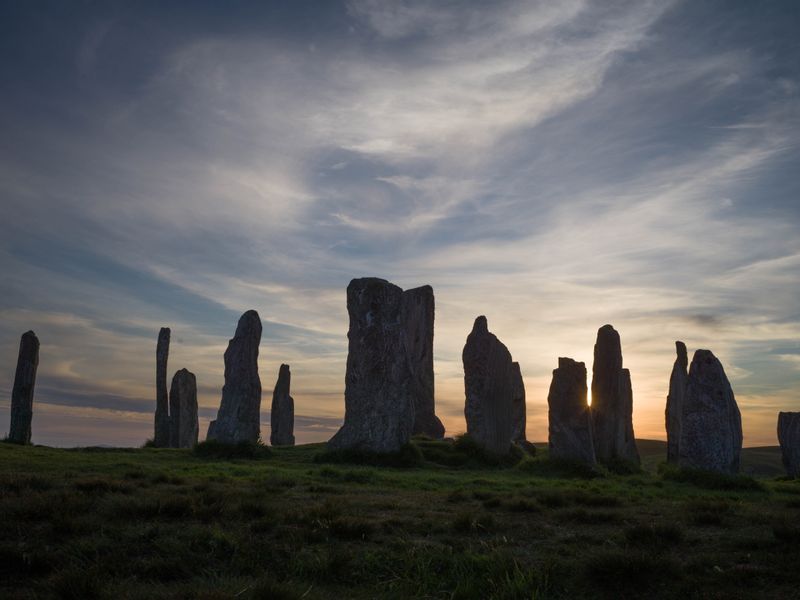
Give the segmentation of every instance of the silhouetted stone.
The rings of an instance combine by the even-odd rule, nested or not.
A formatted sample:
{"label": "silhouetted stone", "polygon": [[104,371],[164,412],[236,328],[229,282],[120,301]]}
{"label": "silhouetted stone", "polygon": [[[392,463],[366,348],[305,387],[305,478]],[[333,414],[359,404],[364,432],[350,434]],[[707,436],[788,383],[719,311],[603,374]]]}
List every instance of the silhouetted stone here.
{"label": "silhouetted stone", "polygon": [[433,288],[427,285],[403,292],[403,301],[402,320],[405,326],[406,346],[412,374],[412,395],[414,403],[414,419],[413,434],[421,434],[436,439],[441,439],[444,435],[444,427],[435,413],[433,356],[434,317],[435,311]]}
{"label": "silhouetted stone", "polygon": [[170,340],[170,329],[165,327],[160,329],[158,337],[156,353],[156,404],[153,442],[155,447],[170,447],[170,428],[169,405],[167,386],[167,368]]}
{"label": "silhouetted stone", "polygon": [[176,372],[172,380],[169,396],[170,420],[170,447],[177,448],[190,448],[197,444],[199,429],[196,379],[195,375],[184,368]]}
{"label": "silhouetted stone", "polygon": [[587,402],[586,369],[584,363],[560,356],[558,368],[554,370],[548,395],[549,417],[549,456],[552,458],[574,460],[594,465],[596,461],[593,439],[591,412]]}
{"label": "silhouetted stone", "polygon": [[396,452],[409,441],[414,423],[413,376],[406,348],[406,329],[403,319],[403,290],[383,279],[373,278],[352,279],[347,289],[347,307],[349,316],[348,353],[345,386],[345,413],[344,424],[328,443],[330,449],[354,449],[381,453]]}
{"label": "silhouetted stone", "polygon": [[708,350],[696,350],[688,374],[686,390],[682,402],[680,439],[679,446],[679,466],[733,474],[738,473],[742,443],[741,416],[730,385],[720,361]]}
{"label": "silhouetted stone", "polygon": [[291,373],[289,365],[281,364],[279,374],[273,393],[271,409],[271,427],[270,444],[274,446],[293,446],[296,442],[293,434],[294,420],[294,401],[290,394]]}
{"label": "silhouetted stone", "polygon": [[8,440],[19,444],[29,444],[31,440],[32,409],[36,376],[39,359],[39,341],[33,331],[27,331],[21,337],[17,364],[11,398],[10,426]]}
{"label": "silhouetted stone", "polygon": [[520,366],[518,362],[512,362],[512,441],[519,443],[526,442],[526,397],[523,377],[522,376]]}
{"label": "silhouetted stone", "polygon": [[496,336],[489,332],[486,317],[480,316],[475,320],[473,328],[467,339],[462,355],[465,377],[465,415],[467,426],[467,434],[488,450],[497,454],[505,454],[510,450],[512,431],[512,403],[513,391],[511,355],[505,345],[500,342]]}
{"label": "silhouetted stone", "polygon": [[685,344],[679,340],[675,342],[677,355],[670,379],[665,414],[667,437],[667,462],[676,464],[678,460],[678,451],[680,436],[680,430],[682,403],[687,381],[688,356]]}
{"label": "silhouetted stone", "polygon": [[216,439],[225,443],[236,443],[242,441],[257,442],[260,437],[261,384],[258,372],[258,358],[262,327],[258,313],[253,309],[243,314],[238,323],[234,338],[230,340],[224,356],[225,366],[225,381],[222,392],[222,399],[216,420],[210,423],[207,439]]}
{"label": "silhouetted stone", "polygon": [[777,432],[781,450],[783,463],[789,477],[796,478],[800,476],[800,412],[780,412],[778,417]]}
{"label": "silhouetted stone", "polygon": [[619,335],[611,325],[605,325],[598,330],[594,353],[591,412],[593,419],[593,437],[597,462],[606,463],[619,459],[639,464],[639,457],[635,442],[632,421],[632,393],[629,370],[622,368],[622,355]]}

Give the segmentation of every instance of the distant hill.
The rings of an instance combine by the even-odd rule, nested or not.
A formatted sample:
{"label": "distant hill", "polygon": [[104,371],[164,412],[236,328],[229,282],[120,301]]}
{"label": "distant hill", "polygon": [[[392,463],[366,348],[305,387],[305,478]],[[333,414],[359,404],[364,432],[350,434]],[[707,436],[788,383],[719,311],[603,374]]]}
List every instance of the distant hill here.
{"label": "distant hill", "polygon": [[[752,476],[770,478],[785,475],[785,470],[782,464],[780,446],[757,447],[743,448],[741,455],[741,473]],[[667,442],[659,440],[637,439],[636,441],[644,469],[650,472],[656,472],[659,463],[666,460]],[[536,445],[546,447],[546,443]]]}

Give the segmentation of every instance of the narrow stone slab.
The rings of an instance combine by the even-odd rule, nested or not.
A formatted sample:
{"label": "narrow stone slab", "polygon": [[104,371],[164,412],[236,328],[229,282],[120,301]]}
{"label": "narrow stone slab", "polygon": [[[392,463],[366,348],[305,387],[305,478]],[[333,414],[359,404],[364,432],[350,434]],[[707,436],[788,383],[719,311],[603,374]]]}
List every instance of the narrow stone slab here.
{"label": "narrow stone slab", "polygon": [[177,448],[191,448],[197,444],[199,431],[196,376],[185,368],[176,372],[172,380],[169,396],[170,416],[170,447]]}
{"label": "narrow stone slab", "polygon": [[156,406],[154,424],[154,438],[153,442],[155,447],[168,447],[170,443],[170,428],[169,403],[167,385],[167,368],[171,330],[165,327],[160,329],[157,342],[156,355]]}
{"label": "narrow stone slab", "polygon": [[403,320],[403,291],[399,287],[379,278],[352,279],[347,289],[347,307],[349,316],[348,353],[345,383],[345,413],[344,424],[328,443],[330,450],[353,449],[382,453],[396,452],[410,440],[414,423],[413,374],[406,350],[406,326]]}
{"label": "narrow stone slab", "polygon": [[710,350],[696,350],[690,367],[682,407],[678,465],[686,467],[736,475],[739,470],[742,441],[741,415],[732,390],[721,363]]}
{"label": "narrow stone slab", "polygon": [[526,433],[526,396],[524,384],[520,366],[518,362],[512,362],[512,441],[519,443],[527,442]]}
{"label": "narrow stone slab", "polygon": [[468,337],[462,353],[465,377],[465,415],[467,426],[467,434],[488,450],[497,454],[505,454],[509,452],[512,440],[512,401],[513,391],[511,355],[506,346],[493,334],[489,332],[486,317],[481,315],[475,320],[473,328]]}
{"label": "narrow stone slab", "polygon": [[622,355],[619,333],[610,325],[605,325],[598,330],[597,340],[594,349],[591,410],[593,418],[593,437],[597,462],[606,463],[619,459],[639,464],[640,460],[634,437],[632,421],[632,391],[629,371],[622,368]]}
{"label": "narrow stone slab", "polygon": [[224,356],[225,366],[225,381],[222,392],[222,399],[216,420],[210,423],[207,438],[227,443],[236,443],[242,441],[257,442],[260,438],[260,424],[261,384],[258,372],[258,358],[262,327],[258,313],[253,309],[243,314],[238,323],[234,337],[230,341]]}
{"label": "narrow stone slab", "polygon": [[682,341],[675,341],[677,355],[671,374],[665,412],[665,417],[667,437],[667,462],[676,464],[678,460],[678,451],[680,436],[680,423],[683,399],[687,382],[688,374],[687,370],[688,364],[688,358],[686,346]]}
{"label": "narrow stone slab", "polygon": [[780,412],[778,417],[777,432],[781,450],[783,463],[789,477],[796,478],[800,476],[800,412]]}
{"label": "narrow stone slab", "polygon": [[409,363],[412,371],[412,391],[415,415],[413,433],[427,436],[436,439],[443,439],[445,428],[435,413],[433,347],[435,307],[433,289],[427,285],[403,292],[403,301],[402,320],[405,326],[406,342]]}
{"label": "narrow stone slab", "polygon": [[8,440],[16,443],[27,444],[31,443],[33,402],[36,376],[39,360],[39,340],[33,331],[27,331],[21,337],[17,364],[11,398],[10,426]]}
{"label": "narrow stone slab", "polygon": [[560,357],[558,368],[553,371],[553,376],[548,395],[549,417],[549,457],[557,459],[574,460],[594,465],[596,461],[593,439],[591,412],[587,402],[587,373],[585,365],[570,358]]}
{"label": "narrow stone slab", "polygon": [[294,420],[294,401],[290,393],[291,374],[289,365],[282,363],[273,393],[271,409],[271,427],[270,444],[274,446],[293,446],[296,442],[293,434]]}

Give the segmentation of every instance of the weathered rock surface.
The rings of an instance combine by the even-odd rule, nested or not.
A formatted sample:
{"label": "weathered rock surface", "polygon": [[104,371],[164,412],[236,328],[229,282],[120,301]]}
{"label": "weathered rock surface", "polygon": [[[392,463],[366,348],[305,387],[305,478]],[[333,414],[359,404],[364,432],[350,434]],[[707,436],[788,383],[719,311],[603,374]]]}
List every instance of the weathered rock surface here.
{"label": "weathered rock surface", "polygon": [[281,364],[278,377],[273,394],[271,408],[271,427],[270,444],[274,446],[293,446],[296,442],[293,434],[294,420],[294,401],[290,394],[291,373],[289,365]]}
{"label": "weathered rock surface", "polygon": [[207,438],[227,443],[236,443],[242,441],[258,441],[260,437],[260,424],[261,384],[258,372],[258,358],[262,327],[258,313],[253,309],[243,314],[238,323],[234,337],[230,341],[224,356],[225,366],[225,381],[222,392],[222,399],[216,420],[210,423]]}
{"label": "weathered rock surface", "polygon": [[355,449],[381,453],[396,452],[410,440],[414,424],[413,374],[407,354],[406,343],[406,327],[403,321],[403,291],[397,286],[378,278],[353,279],[347,287],[347,307],[349,316],[348,353],[345,386],[345,413],[344,424],[328,443],[330,449]]}
{"label": "weathered rock surface", "polygon": [[465,415],[467,426],[467,434],[488,450],[497,454],[509,453],[512,439],[512,405],[513,389],[511,356],[507,348],[496,336],[489,332],[486,317],[480,315],[475,321],[462,353],[465,377]]}
{"label": "weathered rock surface", "polygon": [[197,444],[199,431],[196,376],[185,368],[176,372],[172,380],[169,395],[170,423],[170,447],[177,448],[190,448]]}
{"label": "weathered rock surface", "polygon": [[31,442],[32,428],[32,412],[35,382],[39,359],[39,340],[33,331],[27,331],[21,337],[19,352],[11,398],[10,426],[8,440],[16,443],[27,444]]}
{"label": "weathered rock surface", "polygon": [[634,437],[632,421],[632,391],[629,371],[622,368],[622,358],[620,338],[616,330],[610,325],[605,325],[598,330],[594,353],[591,412],[593,419],[593,437],[597,462],[606,463],[616,460],[624,460],[639,464],[639,456]]}
{"label": "weathered rock surface", "polygon": [[594,465],[596,460],[593,438],[591,412],[587,402],[587,372],[584,363],[574,361],[573,359],[560,357],[558,368],[553,371],[553,376],[548,395],[549,417],[549,456],[553,458],[575,460]]}
{"label": "weathered rock surface", "polygon": [[708,350],[696,350],[688,374],[686,389],[682,403],[678,465],[685,467],[733,474],[738,473],[742,443],[741,416],[730,385],[720,361]]}
{"label": "weathered rock surface", "polygon": [[156,355],[156,404],[154,428],[154,447],[170,447],[170,429],[169,402],[167,386],[167,368],[171,330],[165,327],[160,329],[157,342]]}
{"label": "weathered rock surface", "polygon": [[789,477],[796,478],[800,476],[800,412],[780,412],[778,418],[777,429],[778,439],[780,444],[783,463]]}
{"label": "weathered rock surface", "polygon": [[421,434],[436,439],[441,439],[444,435],[444,427],[435,413],[433,353],[434,318],[435,310],[433,289],[428,285],[417,288],[403,291],[402,321],[405,325],[406,347],[412,375],[412,395],[414,403],[414,419],[413,434]]}
{"label": "weathered rock surface", "polygon": [[512,441],[519,443],[526,442],[526,397],[523,377],[522,376],[520,366],[518,362],[512,362]]}
{"label": "weathered rock surface", "polygon": [[670,379],[665,412],[665,417],[667,436],[667,462],[676,464],[678,460],[678,451],[680,436],[680,429],[682,404],[688,376],[688,358],[686,346],[682,341],[675,341],[677,355]]}

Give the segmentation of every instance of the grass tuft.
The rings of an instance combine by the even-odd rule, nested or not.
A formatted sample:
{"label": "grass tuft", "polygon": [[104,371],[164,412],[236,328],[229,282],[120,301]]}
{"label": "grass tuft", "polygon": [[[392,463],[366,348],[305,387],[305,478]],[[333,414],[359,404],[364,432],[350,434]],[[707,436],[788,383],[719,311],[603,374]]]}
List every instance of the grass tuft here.
{"label": "grass tuft", "polygon": [[225,460],[238,459],[262,459],[269,458],[272,454],[270,448],[259,442],[253,442],[244,440],[233,444],[224,443],[217,440],[206,440],[195,445],[192,450],[192,454],[197,457],[207,459],[221,459]]}

